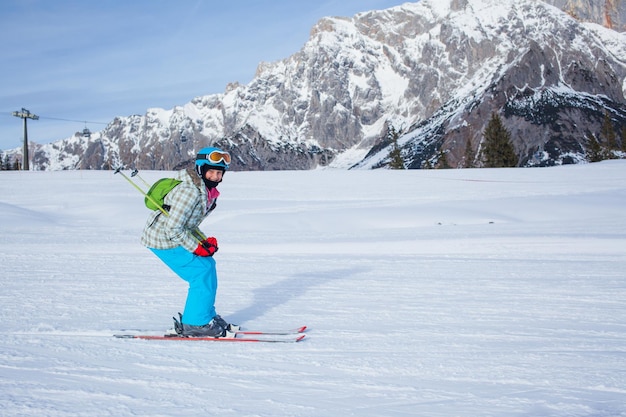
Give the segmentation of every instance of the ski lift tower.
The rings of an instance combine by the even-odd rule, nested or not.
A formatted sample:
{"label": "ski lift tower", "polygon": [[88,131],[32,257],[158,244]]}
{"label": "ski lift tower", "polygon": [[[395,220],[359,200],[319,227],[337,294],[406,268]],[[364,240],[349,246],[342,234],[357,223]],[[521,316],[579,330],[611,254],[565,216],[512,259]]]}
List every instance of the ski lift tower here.
{"label": "ski lift tower", "polygon": [[39,120],[39,116],[33,114],[24,108],[22,108],[21,111],[16,111],[11,114],[14,116],[19,117],[23,119],[24,140],[23,149],[23,159],[22,170],[29,170],[28,140],[27,131],[27,119]]}

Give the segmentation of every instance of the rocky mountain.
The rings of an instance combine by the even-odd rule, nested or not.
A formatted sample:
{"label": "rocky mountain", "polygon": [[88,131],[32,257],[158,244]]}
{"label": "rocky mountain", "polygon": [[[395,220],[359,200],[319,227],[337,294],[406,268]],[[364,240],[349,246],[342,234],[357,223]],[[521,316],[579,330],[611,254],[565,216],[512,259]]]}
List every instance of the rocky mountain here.
{"label": "rocky mountain", "polygon": [[626,31],[626,0],[546,0],[546,3],[551,4],[559,8],[578,20],[595,23],[620,32]]}
{"label": "rocky mountain", "polygon": [[588,135],[599,135],[603,118],[608,114],[617,130],[626,127],[626,34],[584,21],[538,0],[424,0],[384,10],[360,13],[352,18],[324,18],[314,26],[309,39],[299,52],[281,61],[260,64],[255,77],[248,85],[230,84],[224,93],[199,97],[174,109],[149,109],[146,114],[114,119],[104,130],[86,137],[80,135],[39,147],[32,155],[35,169],[105,169],[121,165],[147,169],[173,169],[193,159],[195,149],[214,144],[232,152],[236,170],[310,169],[319,166],[372,168],[386,166],[391,144],[385,135],[390,125],[401,133],[398,143],[408,167],[417,168],[434,163],[444,154],[450,166],[468,166],[464,158],[467,146],[479,152],[485,126],[494,112],[500,115],[506,128],[510,130],[522,166],[573,163],[583,159]]}
{"label": "rocky mountain", "polygon": [[[432,115],[408,128],[408,133],[399,140],[408,168],[421,168],[424,164],[435,165],[443,153],[452,167],[474,165],[479,161],[463,161],[468,145],[475,154],[479,154],[485,128],[493,112],[503,116],[503,123],[511,132],[521,166],[548,165],[580,162],[584,157],[589,135],[599,137],[605,113],[610,116],[617,132],[626,126],[625,76],[626,62],[626,37],[622,34],[593,25],[585,24],[539,1],[505,2],[452,1],[443,18],[425,31],[447,32],[438,48],[440,60],[436,63],[432,59],[429,68],[436,67],[456,73],[463,80]],[[366,158],[356,165],[362,167],[374,167],[386,165],[389,146],[383,142],[379,147],[372,149]]]}

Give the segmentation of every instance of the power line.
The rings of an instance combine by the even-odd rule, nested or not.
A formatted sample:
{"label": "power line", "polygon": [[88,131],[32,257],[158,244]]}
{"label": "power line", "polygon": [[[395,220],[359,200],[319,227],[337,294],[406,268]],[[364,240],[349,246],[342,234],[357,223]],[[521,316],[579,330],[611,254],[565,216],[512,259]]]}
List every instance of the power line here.
{"label": "power line", "polygon": [[107,125],[110,123],[106,122],[100,122],[83,120],[79,120],[60,118],[52,117],[40,116],[40,119],[57,120],[62,121],[75,122],[79,123],[98,124]]}
{"label": "power line", "polygon": [[[107,125],[110,123],[108,122],[104,122],[94,121],[84,120],[70,119],[54,117],[46,116],[39,116],[39,119],[55,120],[59,121],[63,121],[80,123],[95,124]],[[6,112],[1,112],[0,114],[3,114],[8,116],[12,116],[12,112],[8,111]]]}
{"label": "power line", "polygon": [[22,166],[24,170],[29,170],[29,164],[27,130],[27,119],[31,119],[35,120],[42,119],[52,120],[69,122],[84,123],[85,127],[82,132],[82,136],[90,139],[92,132],[87,128],[87,124],[95,124],[108,125],[109,123],[94,121],[81,120],[62,118],[47,116],[38,116],[23,108],[19,111],[7,112],[0,112],[3,115],[19,117],[23,119],[24,131],[23,160],[23,164]]}

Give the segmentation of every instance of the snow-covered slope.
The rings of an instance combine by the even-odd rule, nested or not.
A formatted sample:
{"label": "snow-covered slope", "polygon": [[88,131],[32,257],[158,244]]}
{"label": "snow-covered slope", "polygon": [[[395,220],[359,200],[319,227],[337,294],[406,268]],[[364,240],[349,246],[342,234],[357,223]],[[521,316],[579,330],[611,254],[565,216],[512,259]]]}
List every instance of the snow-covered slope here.
{"label": "snow-covered slope", "polygon": [[[226,175],[217,209],[201,227],[221,243],[216,258],[220,281],[217,309],[225,317],[252,329],[309,324],[307,339],[295,345],[225,345],[213,343],[153,342],[114,339],[110,335],[123,329],[160,333],[171,325],[171,317],[183,308],[187,286],[138,242],[148,212],[139,193],[113,172],[0,172],[0,414],[5,417],[26,416],[289,416],[312,417],[345,416],[514,417],[626,416],[626,161],[612,162],[540,169],[380,171],[317,170],[293,172],[233,172]],[[140,172],[150,182],[168,173]]]}
{"label": "snow-covered slope", "polygon": [[604,114],[609,113],[617,131],[626,126],[626,35],[596,25],[580,22],[558,9],[536,0],[424,0],[384,10],[360,13],[352,18],[324,18],[314,26],[309,39],[299,52],[279,62],[259,64],[256,76],[248,85],[230,84],[223,94],[202,96],[172,110],[150,109],[145,115],[116,119],[106,129],[87,138],[73,138],[39,148],[33,164],[39,168],[104,168],[120,163],[141,168],[170,169],[192,158],[196,148],[214,143],[231,151],[236,159],[234,170],[283,169],[306,169],[320,165],[373,167],[384,165],[389,149],[385,137],[388,124],[407,135],[401,140],[407,165],[413,169],[445,152],[452,166],[459,166],[467,143],[478,150],[486,122],[494,111],[503,115],[506,128],[510,128],[522,166],[538,155],[541,164],[577,162],[584,154],[587,135],[599,135]]}

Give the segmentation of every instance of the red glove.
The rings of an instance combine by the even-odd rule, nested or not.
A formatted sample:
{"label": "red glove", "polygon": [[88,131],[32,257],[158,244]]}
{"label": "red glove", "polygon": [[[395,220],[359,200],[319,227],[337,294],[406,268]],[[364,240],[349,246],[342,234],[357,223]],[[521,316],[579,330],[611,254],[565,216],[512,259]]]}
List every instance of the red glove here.
{"label": "red glove", "polygon": [[195,249],[193,253],[198,256],[205,257],[212,256],[216,253],[218,249],[217,241],[215,237],[210,237],[203,240],[199,243],[197,248]]}

